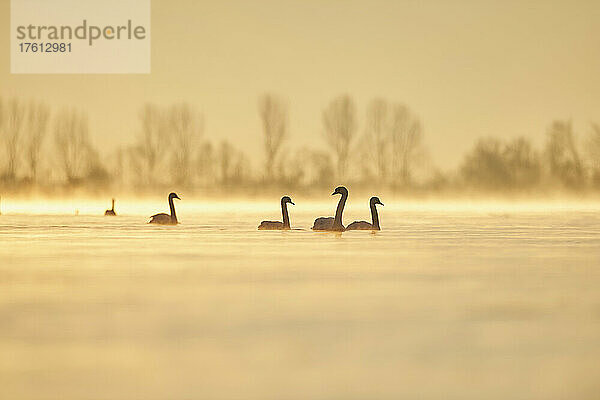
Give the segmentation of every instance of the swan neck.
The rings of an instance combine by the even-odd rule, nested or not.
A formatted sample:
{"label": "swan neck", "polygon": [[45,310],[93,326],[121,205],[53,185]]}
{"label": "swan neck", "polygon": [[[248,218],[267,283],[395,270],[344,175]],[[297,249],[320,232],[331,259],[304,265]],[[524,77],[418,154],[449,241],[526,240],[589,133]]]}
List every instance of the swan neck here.
{"label": "swan neck", "polygon": [[114,211],[115,201],[116,200],[112,199],[112,206],[111,210]]}
{"label": "swan neck", "polygon": [[176,213],[174,205],[173,198],[171,197],[169,197],[169,203],[171,218],[171,220],[176,222],[177,220]]}
{"label": "swan neck", "polygon": [[344,192],[338,203],[334,220],[334,225],[339,226],[343,225],[342,224],[342,217],[343,211],[348,195]]}
{"label": "swan neck", "polygon": [[284,228],[290,228],[290,223],[289,216],[287,208],[287,203],[283,202],[281,204],[282,212],[283,224]]}
{"label": "swan neck", "polygon": [[378,231],[380,228],[378,214],[377,207],[376,209],[376,204],[372,203],[370,204],[372,219],[372,224]]}

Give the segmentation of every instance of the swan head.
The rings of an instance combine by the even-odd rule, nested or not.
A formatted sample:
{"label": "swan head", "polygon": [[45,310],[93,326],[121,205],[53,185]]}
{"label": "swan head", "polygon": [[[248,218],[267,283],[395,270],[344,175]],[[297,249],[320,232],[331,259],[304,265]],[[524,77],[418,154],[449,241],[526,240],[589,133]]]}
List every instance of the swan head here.
{"label": "swan head", "polygon": [[380,205],[384,206],[384,205],[380,200],[378,197],[375,196],[370,199],[370,203],[374,205]]}
{"label": "swan head", "polygon": [[348,196],[348,190],[343,186],[338,186],[334,191],[332,194],[333,195],[339,194]]}
{"label": "swan head", "polygon": [[169,195],[169,199],[177,199],[181,200],[179,196],[176,193],[172,192]]}
{"label": "swan head", "polygon": [[282,196],[281,203],[284,204],[289,203],[293,205],[295,205],[292,201],[290,197],[288,196],[284,196],[283,198]]}

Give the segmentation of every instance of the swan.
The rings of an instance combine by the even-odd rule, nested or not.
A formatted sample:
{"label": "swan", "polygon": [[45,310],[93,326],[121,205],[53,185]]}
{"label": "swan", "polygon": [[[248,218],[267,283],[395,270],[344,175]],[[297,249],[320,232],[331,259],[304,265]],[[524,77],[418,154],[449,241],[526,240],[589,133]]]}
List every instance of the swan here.
{"label": "swan", "polygon": [[173,199],[177,199],[181,200],[176,193],[171,192],[168,197],[168,200],[170,208],[170,215],[165,213],[161,213],[153,215],[148,223],[160,224],[165,225],[175,225],[179,223],[176,216],[175,208],[173,203]]}
{"label": "swan", "polygon": [[114,210],[115,203],[115,199],[113,197],[112,202],[112,208],[106,210],[104,215],[107,216],[116,216],[116,214]]}
{"label": "swan", "polygon": [[378,197],[371,197],[369,202],[371,213],[372,219],[372,223],[364,221],[356,221],[350,224],[346,228],[346,230],[380,230],[379,219],[377,210],[375,205],[384,205],[379,199]]}
{"label": "swan", "polygon": [[258,227],[259,230],[290,230],[290,225],[289,216],[287,208],[287,203],[295,205],[292,201],[290,197],[286,196],[281,198],[281,202],[282,216],[283,222],[277,221],[262,221]]}
{"label": "swan", "polygon": [[341,232],[345,230],[342,221],[342,215],[344,207],[348,197],[348,190],[342,186],[338,186],[332,194],[332,195],[339,194],[341,195],[336,211],[335,217],[321,217],[316,219],[312,228],[313,230],[322,231],[336,231]]}

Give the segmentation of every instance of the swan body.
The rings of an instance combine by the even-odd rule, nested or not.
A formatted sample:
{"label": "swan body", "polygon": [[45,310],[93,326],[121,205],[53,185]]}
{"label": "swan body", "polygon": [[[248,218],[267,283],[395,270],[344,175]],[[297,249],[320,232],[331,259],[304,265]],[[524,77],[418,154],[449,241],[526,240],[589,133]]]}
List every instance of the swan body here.
{"label": "swan body", "polygon": [[290,225],[289,216],[287,208],[287,204],[296,205],[292,201],[290,197],[284,196],[281,200],[282,218],[283,222],[277,221],[262,221],[258,227],[258,230],[290,230]]}
{"label": "swan body", "polygon": [[332,194],[333,195],[340,194],[341,196],[336,211],[335,217],[320,217],[315,220],[312,229],[316,231],[326,231],[343,232],[345,229],[342,222],[342,216],[344,207],[348,197],[348,190],[342,186],[338,186]]}
{"label": "swan body", "polygon": [[115,203],[115,199],[113,197],[112,202],[112,208],[106,210],[104,215],[107,216],[116,216],[116,214],[114,210]]}
{"label": "swan body", "polygon": [[152,216],[151,215],[151,219],[148,223],[160,224],[165,225],[174,225],[178,223],[178,221],[172,219],[170,215],[165,213],[159,213]]}
{"label": "swan body", "polygon": [[315,220],[312,229],[315,230],[330,230],[333,226],[334,221],[334,217],[320,217],[316,219]]}
{"label": "swan body", "polygon": [[168,200],[170,208],[170,215],[165,213],[159,213],[151,216],[149,223],[165,225],[175,225],[179,223],[176,216],[175,208],[173,203],[173,199],[180,199],[177,194],[171,192],[168,197]]}
{"label": "swan body", "polygon": [[289,230],[290,228],[284,226],[283,222],[279,221],[262,221],[258,227],[258,230]]}
{"label": "swan body", "polygon": [[346,230],[379,230],[378,228],[374,228],[372,224],[366,221],[354,221],[346,227]]}
{"label": "swan body", "polygon": [[375,205],[384,205],[379,199],[378,197],[371,197],[369,202],[371,213],[372,219],[372,223],[365,221],[356,221],[350,224],[346,228],[346,230],[380,230],[379,219],[377,210]]}

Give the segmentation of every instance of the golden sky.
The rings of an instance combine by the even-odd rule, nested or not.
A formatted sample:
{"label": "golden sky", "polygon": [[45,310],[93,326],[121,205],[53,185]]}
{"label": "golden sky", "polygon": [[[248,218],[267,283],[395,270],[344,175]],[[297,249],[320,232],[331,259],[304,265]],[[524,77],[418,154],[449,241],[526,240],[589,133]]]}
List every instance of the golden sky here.
{"label": "golden sky", "polygon": [[247,1],[152,0],[152,73],[148,75],[11,75],[9,68],[9,0],[0,0],[0,21],[4,34],[0,36],[0,95],[42,99],[57,107],[76,105],[88,111],[96,144],[104,151],[133,142],[140,106],[147,101],[163,104],[187,100],[205,114],[205,138],[216,140],[227,138],[242,142],[251,154],[262,157],[256,100],[266,90],[288,97],[291,109],[291,143],[326,147],[321,138],[321,111],[331,98],[344,92],[353,95],[359,107],[361,132],[366,102],[377,96],[408,104],[423,120],[427,144],[434,162],[443,167],[454,167],[475,139],[481,136],[511,137],[525,135],[540,143],[552,119],[572,118],[579,133],[586,134],[590,121],[600,122],[600,1],[400,1],[257,0]]}

